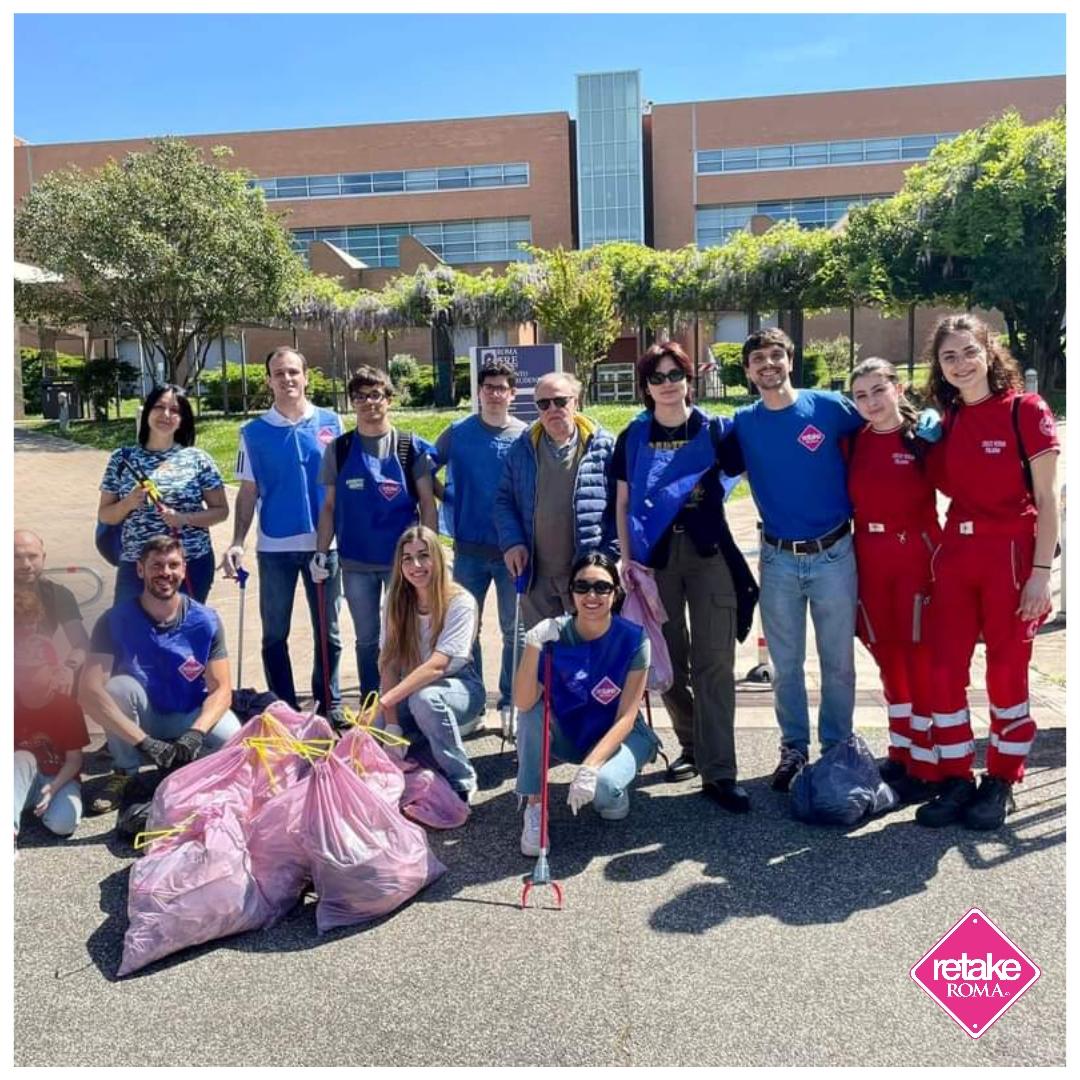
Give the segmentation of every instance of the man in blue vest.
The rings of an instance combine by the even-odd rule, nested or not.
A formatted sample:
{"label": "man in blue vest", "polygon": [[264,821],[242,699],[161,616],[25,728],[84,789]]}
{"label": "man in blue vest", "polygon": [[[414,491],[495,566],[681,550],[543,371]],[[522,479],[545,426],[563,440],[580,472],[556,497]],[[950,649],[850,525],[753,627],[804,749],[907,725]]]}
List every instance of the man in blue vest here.
{"label": "man in blue vest", "polygon": [[[325,610],[320,614],[316,587],[308,566],[316,545],[316,530],[325,492],[317,481],[323,451],[341,432],[341,422],[335,411],[314,406],[306,397],[306,359],[294,349],[282,346],[271,352],[266,361],[267,376],[273,395],[273,405],[264,415],[242,426],[236,473],[241,485],[235,504],[233,540],[221,563],[227,576],[233,577],[243,558],[245,539],[258,506],[259,513],[257,551],[263,664],[269,690],[295,708],[299,707],[288,647],[288,640],[298,575],[303,581],[313,627],[314,651],[311,686],[320,713],[338,723],[342,719],[338,675],[341,647],[339,628],[340,586],[336,551],[326,558]],[[325,618],[330,681],[328,702],[323,682],[319,620]]]}
{"label": "man in blue vest", "polygon": [[615,440],[602,426],[577,412],[582,384],[572,375],[556,372],[543,375],[534,386],[539,420],[519,436],[506,455],[498,483],[494,511],[496,529],[504,560],[512,578],[528,572],[530,584],[521,604],[525,629],[529,629],[542,619],[574,612],[569,592],[570,569],[577,558],[595,549],[617,559],[613,500],[609,498],[607,471]]}
{"label": "man in blue vest", "polygon": [[[438,462],[446,465],[446,486],[443,506],[454,541],[453,577],[475,597],[481,614],[490,584],[494,583],[503,645],[499,678],[498,709],[503,712],[510,710],[515,620],[515,586],[501,554],[494,519],[495,481],[510,447],[528,425],[508,413],[516,392],[516,370],[507,361],[492,361],[478,372],[479,412],[453,424],[440,434],[435,444]],[[484,678],[479,634],[472,650],[477,673]]]}
{"label": "man in blue vest", "polygon": [[240,729],[240,722],[230,709],[232,687],[222,626],[218,614],[179,591],[185,577],[185,558],[181,542],[173,536],[157,536],[146,544],[136,568],[144,587],[141,595],[111,608],[99,618],[91,634],[90,654],[80,680],[80,699],[86,713],[104,729],[116,770],[92,805],[97,813],[116,808],[129,779],[147,760],[166,770],[192,761],[202,749],[215,750]]}
{"label": "man in blue vest", "polygon": [[357,428],[327,445],[317,477],[325,495],[318,523],[316,550],[309,563],[313,581],[327,580],[334,571],[330,546],[336,535],[345,595],[354,626],[361,698],[368,692],[379,690],[378,664],[382,589],[389,586],[396,543],[404,530],[418,521],[437,532],[437,512],[434,496],[430,444],[412,434],[399,433],[388,421],[394,387],[385,373],[364,364],[349,381],[347,391],[356,411]]}

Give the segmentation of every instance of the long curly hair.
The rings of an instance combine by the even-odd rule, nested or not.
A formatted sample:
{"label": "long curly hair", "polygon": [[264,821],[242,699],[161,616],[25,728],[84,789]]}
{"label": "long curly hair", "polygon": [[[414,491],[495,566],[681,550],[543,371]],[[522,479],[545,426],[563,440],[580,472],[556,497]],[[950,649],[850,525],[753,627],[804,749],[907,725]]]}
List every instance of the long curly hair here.
{"label": "long curly hair", "polygon": [[933,329],[924,353],[924,360],[929,366],[929,376],[926,388],[926,398],[942,412],[958,408],[961,393],[944,376],[938,356],[944,339],[953,333],[966,331],[972,334],[987,356],[989,389],[994,394],[1002,394],[1011,389],[1020,390],[1023,386],[1023,379],[1017,362],[1006,347],[992,334],[988,325],[981,318],[969,313],[948,315],[940,319]]}

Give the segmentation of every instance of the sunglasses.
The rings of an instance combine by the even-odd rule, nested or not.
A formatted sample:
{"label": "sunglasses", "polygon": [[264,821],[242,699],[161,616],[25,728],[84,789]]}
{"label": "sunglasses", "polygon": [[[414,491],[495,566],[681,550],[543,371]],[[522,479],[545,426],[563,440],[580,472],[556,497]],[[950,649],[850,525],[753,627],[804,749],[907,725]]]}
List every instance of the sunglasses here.
{"label": "sunglasses", "polygon": [[571,590],[574,594],[584,596],[591,592],[595,593],[598,596],[608,596],[615,592],[616,586],[609,581],[599,580],[592,581],[580,579],[573,581],[571,586]]}
{"label": "sunglasses", "polygon": [[568,405],[572,398],[567,396],[557,396],[550,398],[537,398],[535,404],[540,411],[547,411],[550,406],[554,404],[556,408],[563,409]]}
{"label": "sunglasses", "polygon": [[686,377],[686,372],[681,368],[676,367],[665,373],[654,371],[647,376],[647,381],[650,385],[657,386],[663,385],[665,382],[676,383],[685,381]]}
{"label": "sunglasses", "polygon": [[366,393],[357,393],[351,396],[352,402],[358,404],[367,402],[378,403],[386,399],[386,395],[378,390]]}

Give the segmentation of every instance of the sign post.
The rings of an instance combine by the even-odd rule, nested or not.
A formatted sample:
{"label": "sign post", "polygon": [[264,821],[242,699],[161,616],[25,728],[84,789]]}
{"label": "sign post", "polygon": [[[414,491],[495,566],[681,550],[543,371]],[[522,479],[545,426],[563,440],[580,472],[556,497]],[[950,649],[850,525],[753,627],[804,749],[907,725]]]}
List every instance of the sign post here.
{"label": "sign post", "polygon": [[516,394],[509,408],[509,413],[529,425],[540,416],[535,404],[535,384],[540,377],[551,372],[563,372],[562,344],[543,344],[537,345],[503,346],[480,346],[470,348],[470,370],[472,411],[479,412],[478,373],[481,367],[496,361],[504,361],[513,366],[516,373]]}

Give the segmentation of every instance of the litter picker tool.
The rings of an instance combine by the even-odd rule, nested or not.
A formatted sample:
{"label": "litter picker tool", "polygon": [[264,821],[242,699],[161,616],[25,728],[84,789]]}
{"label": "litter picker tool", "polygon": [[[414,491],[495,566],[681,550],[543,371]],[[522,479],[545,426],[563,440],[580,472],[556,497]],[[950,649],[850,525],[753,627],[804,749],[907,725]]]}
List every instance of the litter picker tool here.
{"label": "litter picker tool", "polygon": [[[319,630],[319,641],[323,682],[323,706],[328,720],[331,706],[327,620],[326,607],[325,584],[321,582],[316,582],[316,589]],[[318,703],[313,700],[312,713],[314,714]]]}
{"label": "litter picker tool", "polygon": [[237,688],[242,688],[244,620],[246,593],[246,584],[250,573],[241,566],[237,566],[235,575],[240,591],[237,654],[237,673],[236,684]]}
{"label": "litter picker tool", "polygon": [[548,784],[552,671],[552,657],[551,644],[544,647],[544,661],[543,722],[541,746],[541,817],[539,854],[532,873],[525,876],[520,903],[522,908],[528,907],[529,896],[535,886],[550,886],[553,891],[557,909],[563,909],[563,886],[551,877],[547,859],[549,844],[548,828],[549,788]]}
{"label": "litter picker tool", "polygon": [[522,611],[522,600],[528,584],[528,573],[522,573],[515,578],[515,611],[511,684],[511,702],[509,710],[503,711],[500,751],[501,753],[508,739],[511,743],[516,742],[517,708],[513,700],[513,682],[516,677],[520,655],[520,642]]}

